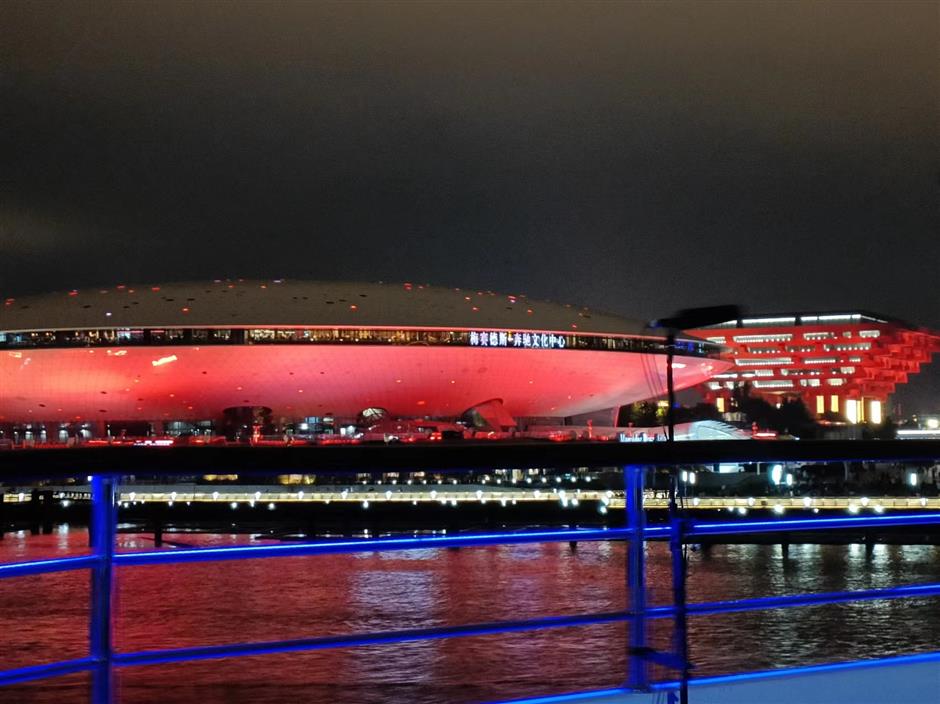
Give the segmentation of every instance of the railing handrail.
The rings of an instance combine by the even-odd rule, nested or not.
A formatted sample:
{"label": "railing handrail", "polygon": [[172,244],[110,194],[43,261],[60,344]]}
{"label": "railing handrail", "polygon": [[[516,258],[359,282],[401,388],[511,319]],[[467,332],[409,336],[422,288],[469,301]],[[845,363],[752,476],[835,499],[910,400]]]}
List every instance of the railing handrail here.
{"label": "railing handrail", "polygon": [[[382,551],[418,550],[497,545],[575,541],[579,542],[625,540],[633,536],[630,528],[600,528],[465,534],[409,538],[384,537],[330,541],[300,541],[287,544],[227,546],[208,548],[116,552],[113,558],[116,565],[127,566],[305,556]],[[781,533],[808,532],[837,529],[850,530],[921,525],[940,525],[940,512],[932,513],[837,517],[831,518],[759,520],[718,522],[689,520],[685,534],[690,538],[720,535],[745,535],[777,532]],[[83,569],[91,566],[97,558],[93,555],[77,556],[0,564],[0,579],[19,576]],[[644,540],[663,540],[669,537],[671,528],[667,525],[646,525],[643,530]]]}

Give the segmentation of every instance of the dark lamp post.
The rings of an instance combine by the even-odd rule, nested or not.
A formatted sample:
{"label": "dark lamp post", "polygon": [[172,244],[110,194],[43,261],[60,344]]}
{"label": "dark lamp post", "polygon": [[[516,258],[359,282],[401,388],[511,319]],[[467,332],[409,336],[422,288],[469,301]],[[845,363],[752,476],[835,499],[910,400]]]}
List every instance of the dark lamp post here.
{"label": "dark lamp post", "polygon": [[[676,498],[679,472],[678,467],[674,466],[670,486],[669,516],[672,528],[670,546],[672,557],[673,597],[676,610],[675,617],[675,649],[681,666],[679,696],[680,704],[688,704],[688,683],[691,667],[689,660],[686,603],[686,559],[683,535],[685,523],[679,512]],[[718,306],[680,310],[673,317],[652,321],[648,327],[666,330],[667,358],[667,389],[668,397],[667,420],[667,442],[674,443],[675,409],[675,391],[673,371],[673,362],[677,334],[684,330],[706,327],[741,317],[741,309],[733,305]]]}
{"label": "dark lamp post", "polygon": [[674,442],[675,406],[675,392],[673,370],[673,362],[677,334],[684,330],[706,327],[731,320],[738,320],[742,314],[740,307],[733,305],[715,306],[680,310],[672,317],[651,321],[648,327],[665,329],[667,338],[667,392],[668,396],[667,419],[667,442]]}

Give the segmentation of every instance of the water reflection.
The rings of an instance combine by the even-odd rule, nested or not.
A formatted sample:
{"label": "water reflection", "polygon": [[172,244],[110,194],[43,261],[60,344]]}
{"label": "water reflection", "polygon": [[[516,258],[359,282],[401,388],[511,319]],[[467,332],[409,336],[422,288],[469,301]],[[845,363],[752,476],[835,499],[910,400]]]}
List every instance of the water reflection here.
{"label": "water reflection", "polygon": [[[612,610],[626,605],[625,552],[621,543],[559,543],[304,557],[125,568],[118,570],[116,648],[127,650],[337,634]],[[120,673],[122,701],[131,703],[272,704],[277,702],[324,701],[347,703],[473,701],[618,685],[625,670],[625,627],[614,624],[550,631],[130,669]],[[939,599],[909,599],[700,617],[690,620],[690,639],[697,675],[933,650],[940,609]],[[932,546],[878,546],[869,554],[863,546],[791,545],[787,555],[776,545],[727,545],[689,554],[689,600],[702,601],[805,592],[881,587],[939,579],[940,548]],[[0,581],[0,605],[5,623],[0,665],[9,667],[84,655],[87,626],[88,573],[64,573]],[[70,530],[43,537],[9,533],[0,544],[0,562],[87,552],[85,530]],[[56,703],[86,701],[85,675],[0,690],[0,702]],[[670,562],[666,544],[647,545],[648,571],[653,603],[670,603]],[[250,536],[188,535],[179,541],[207,547],[251,542]],[[651,637],[656,647],[668,647],[672,625],[662,620],[651,625]],[[147,536],[122,535],[122,549],[148,547]]]}

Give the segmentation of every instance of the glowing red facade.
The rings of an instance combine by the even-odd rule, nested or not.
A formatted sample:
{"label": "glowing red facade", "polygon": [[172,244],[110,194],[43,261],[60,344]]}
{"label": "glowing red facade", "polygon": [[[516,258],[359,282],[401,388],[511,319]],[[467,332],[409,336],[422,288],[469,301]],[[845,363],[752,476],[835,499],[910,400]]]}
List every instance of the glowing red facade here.
{"label": "glowing red facade", "polygon": [[[266,407],[276,419],[288,420],[328,414],[351,419],[366,408],[383,408],[396,417],[456,418],[469,409],[498,398],[512,417],[566,417],[617,406],[658,394],[666,376],[663,339],[647,332],[641,324],[581,308],[492,293],[414,285],[221,281],[208,284],[128,287],[8,299],[0,309],[0,422],[8,424],[118,420],[153,421],[214,419],[227,408]],[[730,365],[716,358],[717,346],[686,340],[675,359],[677,388],[693,386]]]}
{"label": "glowing red facade", "polygon": [[800,397],[811,412],[818,414],[836,413],[853,422],[869,421],[879,423],[883,416],[883,406],[899,384],[905,384],[940,348],[940,335],[880,316],[866,313],[814,313],[752,317],[724,323],[711,328],[695,330],[689,333],[726,347],[724,358],[734,363],[734,367],[718,374],[704,386],[707,399],[718,404],[720,410],[729,410],[734,389],[746,383],[753,392],[769,398]]}

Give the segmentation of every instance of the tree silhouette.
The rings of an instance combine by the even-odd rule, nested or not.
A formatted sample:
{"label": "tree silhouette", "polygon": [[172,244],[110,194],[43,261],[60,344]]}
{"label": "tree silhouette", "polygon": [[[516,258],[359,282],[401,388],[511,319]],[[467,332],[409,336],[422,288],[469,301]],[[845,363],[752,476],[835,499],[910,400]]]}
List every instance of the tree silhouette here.
{"label": "tree silhouette", "polygon": [[762,428],[775,430],[780,433],[790,433],[800,437],[815,437],[819,431],[817,424],[800,398],[782,398],[778,407],[760,396],[751,394],[751,384],[745,383],[734,389],[732,398],[737,408],[746,418],[749,423],[755,423]]}

